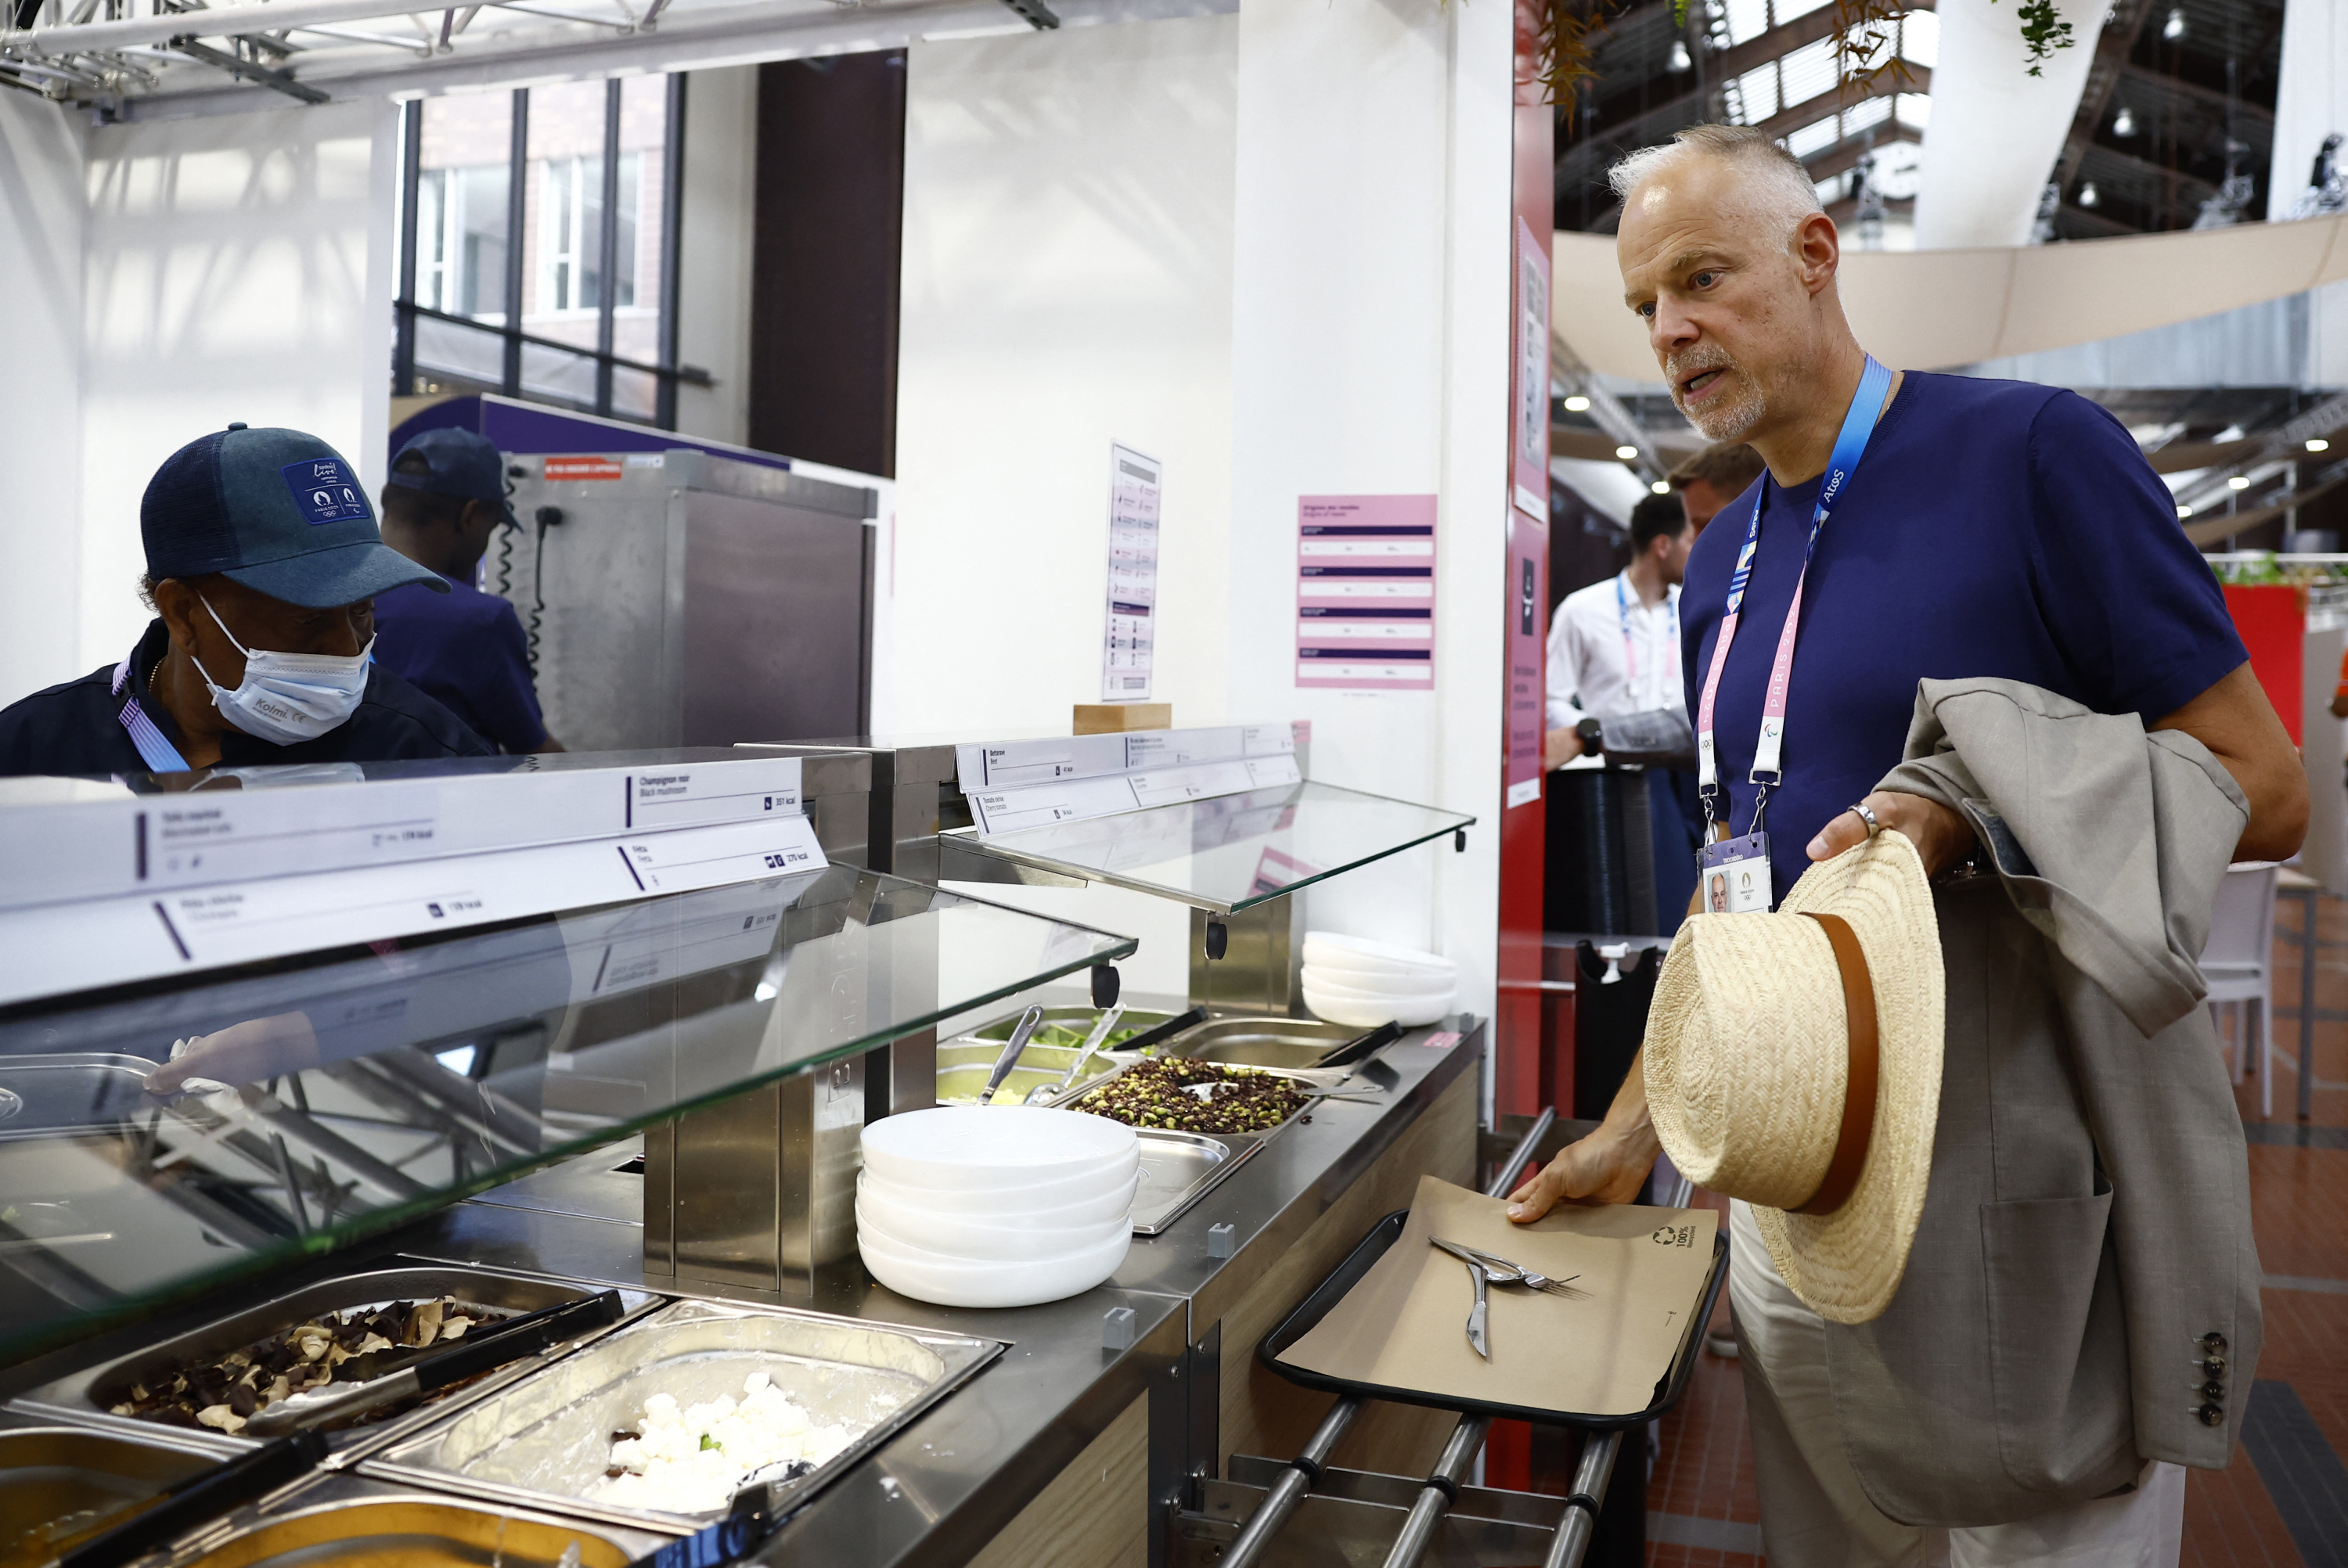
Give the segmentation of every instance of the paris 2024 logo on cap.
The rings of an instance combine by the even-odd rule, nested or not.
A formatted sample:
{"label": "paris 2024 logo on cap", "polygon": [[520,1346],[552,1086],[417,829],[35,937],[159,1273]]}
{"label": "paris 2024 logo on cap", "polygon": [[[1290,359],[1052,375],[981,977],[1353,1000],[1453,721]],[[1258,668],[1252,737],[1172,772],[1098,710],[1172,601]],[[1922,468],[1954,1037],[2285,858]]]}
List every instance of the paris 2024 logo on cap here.
{"label": "paris 2024 logo on cap", "polygon": [[285,466],[281,472],[291,493],[310,526],[370,518],[366,496],[342,460],[329,456],[304,460]]}

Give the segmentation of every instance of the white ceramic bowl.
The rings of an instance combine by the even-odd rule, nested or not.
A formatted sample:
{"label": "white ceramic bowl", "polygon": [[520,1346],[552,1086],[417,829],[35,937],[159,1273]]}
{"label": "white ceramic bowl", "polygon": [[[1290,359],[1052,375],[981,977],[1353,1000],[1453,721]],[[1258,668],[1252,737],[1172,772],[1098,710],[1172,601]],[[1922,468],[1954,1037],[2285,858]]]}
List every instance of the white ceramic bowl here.
{"label": "white ceramic bowl", "polygon": [[1131,1242],[1130,1230],[1121,1229],[1099,1245],[1059,1258],[1013,1263],[977,1263],[910,1247],[872,1232],[860,1235],[860,1248],[865,1266],[880,1284],[912,1299],[947,1307],[1006,1307],[1036,1305],[1080,1294],[1106,1281],[1124,1261]]}
{"label": "white ceramic bowl", "polygon": [[1455,978],[1447,976],[1406,975],[1396,973],[1380,974],[1356,970],[1331,970],[1317,965],[1305,965],[1301,974],[1320,989],[1332,993],[1354,996],[1362,999],[1391,998],[1404,999],[1451,994],[1457,989]]}
{"label": "white ceramic bowl", "polygon": [[856,1210],[859,1235],[876,1235],[886,1244],[975,1262],[1028,1262],[1059,1258],[1103,1245],[1118,1231],[1130,1231],[1129,1213],[1079,1225],[1047,1225],[1017,1223],[991,1224],[959,1215],[942,1214],[869,1192],[859,1196]]}
{"label": "white ceramic bowl", "polygon": [[861,1137],[864,1168],[889,1182],[914,1187],[1002,1190],[1090,1176],[1105,1186],[1122,1180],[1138,1166],[1138,1143],[1133,1129],[1110,1120],[1067,1110],[973,1105],[932,1108],[889,1116],[865,1126]]}
{"label": "white ceramic bowl", "polygon": [[1439,999],[1456,995],[1456,983],[1448,980],[1416,986],[1392,985],[1381,987],[1367,981],[1365,977],[1342,972],[1334,975],[1312,966],[1303,967],[1300,976],[1302,981],[1326,995],[1338,999],[1367,1003],[1392,1001],[1402,1004]]}
{"label": "white ceramic bowl", "polygon": [[900,1204],[911,1204],[931,1213],[998,1223],[1034,1217],[1054,1225],[1081,1225],[1128,1214],[1140,1177],[1138,1163],[1123,1176],[1086,1174],[1054,1183],[1017,1188],[970,1189],[917,1187],[891,1182],[869,1171],[860,1173],[859,1194],[877,1192]]}
{"label": "white ceramic bowl", "polygon": [[1437,955],[1360,938],[1323,932],[1307,933],[1303,954],[1303,961],[1329,970],[1356,970],[1375,973],[1417,973],[1431,977],[1456,978],[1457,967],[1453,960]]}
{"label": "white ceramic bowl", "polygon": [[1324,1020],[1350,1027],[1369,1029],[1393,1020],[1410,1028],[1434,1023],[1453,1009],[1454,991],[1428,999],[1374,999],[1365,1000],[1344,995],[1332,995],[1316,988],[1309,979],[1303,985],[1303,999],[1309,1010]]}

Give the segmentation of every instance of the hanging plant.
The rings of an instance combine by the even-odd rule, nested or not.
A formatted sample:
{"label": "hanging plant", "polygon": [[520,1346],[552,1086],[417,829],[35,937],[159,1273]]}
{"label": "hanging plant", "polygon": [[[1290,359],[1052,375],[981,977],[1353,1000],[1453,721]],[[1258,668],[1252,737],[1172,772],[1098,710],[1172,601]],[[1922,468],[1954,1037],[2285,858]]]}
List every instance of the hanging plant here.
{"label": "hanging plant", "polygon": [[2058,51],[2074,46],[2072,25],[2061,17],[2053,0],[2023,0],[2018,12],[2022,26],[2022,38],[2029,49],[2031,63],[2026,73],[2033,77],[2042,77],[2042,64]]}
{"label": "hanging plant", "polygon": [[1898,24],[1909,7],[1905,0],[1836,0],[1836,26],[1834,36],[1834,62],[1841,96],[1868,95],[1888,73],[1894,87],[1913,87],[1915,78],[1909,63],[1897,50]]}
{"label": "hanging plant", "polygon": [[[1539,17],[1533,50],[1543,102],[1569,108],[1576,101],[1584,83],[1598,79],[1593,64],[1597,39],[1623,0],[1534,0]],[[1683,8],[1686,0],[1674,0]]]}

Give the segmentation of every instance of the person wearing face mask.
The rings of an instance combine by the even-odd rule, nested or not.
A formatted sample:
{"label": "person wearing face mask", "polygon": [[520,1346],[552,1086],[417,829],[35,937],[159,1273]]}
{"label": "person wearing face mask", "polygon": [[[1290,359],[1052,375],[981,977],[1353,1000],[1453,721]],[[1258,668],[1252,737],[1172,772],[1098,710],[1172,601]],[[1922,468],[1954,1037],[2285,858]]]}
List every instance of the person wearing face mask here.
{"label": "person wearing face mask", "polygon": [[123,661],[0,709],[0,775],[172,773],[208,768],[490,754],[491,748],[439,703],[370,661],[375,595],[411,582],[444,588],[438,576],[386,547],[354,468],[326,443],[302,432],[233,425],[189,444],[167,459],[148,486],[139,510],[147,568],[140,588],[157,617]]}

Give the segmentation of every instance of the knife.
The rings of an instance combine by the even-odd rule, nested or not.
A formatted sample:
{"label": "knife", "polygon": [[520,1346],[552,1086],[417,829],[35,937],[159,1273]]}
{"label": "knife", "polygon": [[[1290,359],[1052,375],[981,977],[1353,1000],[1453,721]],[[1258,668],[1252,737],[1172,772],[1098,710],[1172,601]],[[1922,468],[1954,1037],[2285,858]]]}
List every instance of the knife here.
{"label": "knife", "polygon": [[324,1438],[313,1431],[302,1431],[282,1438],[166,1487],[154,1503],[118,1525],[59,1555],[52,1568],[111,1568],[134,1560],[196,1525],[217,1517],[309,1471],[325,1458]]}
{"label": "knife", "polygon": [[257,1437],[273,1437],[283,1432],[307,1430],[351,1419],[396,1401],[420,1397],[541,1350],[589,1330],[616,1322],[624,1311],[618,1291],[607,1289],[594,1296],[541,1309],[469,1335],[455,1346],[366,1381],[334,1384],[293,1395],[248,1418],[244,1431]]}
{"label": "knife", "polygon": [[1469,1260],[1467,1265],[1474,1282],[1475,1300],[1467,1322],[1467,1336],[1472,1347],[1481,1358],[1488,1361],[1489,1356],[1487,1328],[1488,1273],[1481,1264]]}

